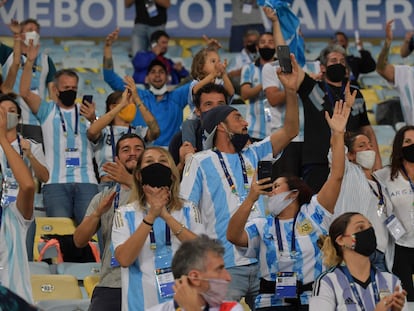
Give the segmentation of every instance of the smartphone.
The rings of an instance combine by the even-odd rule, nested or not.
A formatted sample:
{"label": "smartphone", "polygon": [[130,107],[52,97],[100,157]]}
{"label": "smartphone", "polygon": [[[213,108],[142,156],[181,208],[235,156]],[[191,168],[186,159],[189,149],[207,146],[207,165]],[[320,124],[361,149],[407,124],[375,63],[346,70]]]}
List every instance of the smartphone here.
{"label": "smartphone", "polygon": [[93,95],[84,95],[82,99],[82,104],[83,104],[87,105],[86,100],[88,103],[92,103],[93,97]]}
{"label": "smartphone", "polygon": [[[258,167],[257,180],[259,180],[270,177],[271,179],[272,180],[268,183],[270,184],[272,183],[274,179],[273,176],[273,161],[259,161],[258,163]],[[268,187],[270,188],[267,188],[264,190],[269,192],[272,191],[272,187]]]}
{"label": "smartphone", "polygon": [[283,73],[291,73],[292,71],[292,66],[290,56],[290,51],[289,46],[285,45],[280,45],[278,46],[277,47],[277,55],[279,62],[279,64]]}

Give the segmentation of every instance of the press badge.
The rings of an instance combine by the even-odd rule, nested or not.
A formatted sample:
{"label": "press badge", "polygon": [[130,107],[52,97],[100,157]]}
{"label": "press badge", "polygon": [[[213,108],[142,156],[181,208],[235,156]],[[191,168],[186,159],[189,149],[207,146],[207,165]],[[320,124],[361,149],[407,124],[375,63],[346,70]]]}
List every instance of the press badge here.
{"label": "press badge", "polygon": [[159,293],[162,298],[169,298],[173,297],[174,293],[173,286],[175,282],[171,267],[166,267],[168,268],[164,268],[156,269],[155,272],[158,288]]}
{"label": "press badge", "polygon": [[66,167],[79,167],[80,165],[80,153],[78,149],[79,148],[66,148],[65,153],[65,161]]}
{"label": "press badge", "polygon": [[266,123],[267,122],[271,122],[272,118],[272,117],[271,113],[270,108],[264,108],[265,116]]}
{"label": "press badge", "polygon": [[384,222],[387,228],[390,233],[394,238],[396,240],[400,239],[406,232],[405,228],[404,227],[399,220],[394,214],[391,214]]}
{"label": "press badge", "polygon": [[154,1],[148,1],[147,0],[146,5],[147,12],[150,18],[154,17],[158,15],[158,11],[156,5]]}
{"label": "press badge", "polygon": [[296,272],[279,272],[277,273],[276,282],[276,287],[275,291],[276,297],[279,299],[290,298],[297,298],[297,279]]}
{"label": "press badge", "polygon": [[252,12],[252,8],[253,6],[251,1],[246,1],[244,3],[243,2],[242,13],[246,14],[250,14]]}

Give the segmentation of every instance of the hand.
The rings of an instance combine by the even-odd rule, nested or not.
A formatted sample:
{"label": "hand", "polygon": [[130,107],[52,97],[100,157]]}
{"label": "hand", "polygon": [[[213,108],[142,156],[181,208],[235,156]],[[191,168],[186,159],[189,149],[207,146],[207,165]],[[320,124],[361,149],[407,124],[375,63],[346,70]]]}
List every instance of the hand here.
{"label": "hand", "polygon": [[80,114],[85,117],[85,118],[91,122],[93,122],[96,118],[95,110],[96,105],[95,102],[89,103],[91,102],[85,101],[85,103],[82,103],[80,106]]}
{"label": "hand", "polygon": [[407,32],[406,33],[404,39],[405,42],[409,42],[414,35],[414,31],[409,31]]}
{"label": "hand", "polygon": [[176,62],[175,64],[174,62],[173,69],[179,72],[180,71],[184,68],[183,64],[180,62]]}
{"label": "hand", "polygon": [[28,157],[32,154],[31,151],[30,145],[30,141],[26,139],[21,139],[21,142],[20,142],[23,153],[26,157]]}
{"label": "hand", "polygon": [[330,117],[328,112],[326,110],[325,113],[325,117],[332,132],[342,133],[345,132],[346,126],[351,109],[348,105],[346,105],[341,99],[340,101],[336,101],[332,117]]}
{"label": "hand", "polygon": [[29,40],[29,45],[27,51],[27,59],[32,62],[34,62],[39,52],[40,44],[36,45],[38,46],[33,46],[33,40]]}
{"label": "hand", "polygon": [[290,73],[283,73],[280,67],[277,70],[278,77],[281,82],[286,90],[288,90],[296,92],[298,87],[298,73],[299,71],[297,62],[293,53],[291,53],[290,56],[291,61],[292,65],[292,72]]}
{"label": "hand", "polygon": [[392,23],[393,25],[394,19],[391,20],[389,20],[386,24],[386,42],[390,44],[392,42],[393,38]]}
{"label": "hand", "polygon": [[137,88],[134,79],[130,76],[125,76],[124,79],[125,87],[129,92],[131,97],[134,98],[138,97],[139,99],[138,91],[137,93]]}
{"label": "hand", "polygon": [[356,91],[355,89],[351,95],[350,86],[350,81],[348,81],[345,90],[345,104],[350,108],[352,108],[353,104],[354,104],[357,93],[357,89]]}
{"label": "hand", "polygon": [[109,210],[112,206],[113,201],[116,195],[116,194],[115,190],[104,197],[99,204],[98,208],[97,209],[97,213],[99,214],[99,218],[101,216]]}
{"label": "hand", "polygon": [[269,177],[259,180],[257,180],[257,171],[253,177],[250,189],[248,196],[253,202],[257,201],[260,195],[269,195],[269,191],[264,190],[272,187],[271,183],[271,178]]}
{"label": "hand", "polygon": [[188,311],[196,310],[200,310],[199,299],[199,293],[194,287],[190,285],[189,280],[187,276],[183,275],[181,278],[176,280],[174,286],[173,284],[173,289],[175,293],[174,299],[180,307]]}
{"label": "hand", "polygon": [[7,112],[3,106],[0,106],[0,138],[4,138],[6,137],[7,129]]}
{"label": "hand", "polygon": [[108,46],[112,46],[113,42],[115,42],[118,38],[120,30],[118,27],[113,31],[113,32],[108,35],[107,36],[105,40],[105,45]]}
{"label": "hand", "polygon": [[[129,185],[130,180],[133,176],[127,171],[125,167],[118,158],[119,157],[115,157],[115,162],[107,162],[103,164],[102,168],[105,173],[107,173],[108,177],[113,181],[120,183]],[[137,160],[136,156],[131,156],[126,160],[128,161]]]}
{"label": "hand", "polygon": [[186,141],[180,146],[179,151],[180,163],[185,163],[185,161],[188,155],[191,155],[195,153],[196,152],[196,148],[194,148],[190,142]]}
{"label": "hand", "polygon": [[143,191],[145,195],[146,202],[150,205],[150,209],[147,214],[154,219],[158,217],[170,201],[170,188],[166,187],[157,188],[159,187],[152,187],[148,185],[143,185]]}
{"label": "hand", "polygon": [[[10,30],[11,30],[13,34],[15,34],[20,35],[21,33],[21,26],[19,22],[17,20],[13,19],[12,19],[9,25],[8,25]],[[1,8],[1,3],[0,6]]]}
{"label": "hand", "polygon": [[220,43],[217,39],[213,38],[209,38],[208,36],[204,35],[202,36],[208,47],[212,47],[218,49],[220,49],[222,47]]}
{"label": "hand", "polygon": [[278,17],[275,10],[270,7],[266,6],[262,8],[264,9],[263,10],[266,16],[274,23],[274,22],[278,22]]}

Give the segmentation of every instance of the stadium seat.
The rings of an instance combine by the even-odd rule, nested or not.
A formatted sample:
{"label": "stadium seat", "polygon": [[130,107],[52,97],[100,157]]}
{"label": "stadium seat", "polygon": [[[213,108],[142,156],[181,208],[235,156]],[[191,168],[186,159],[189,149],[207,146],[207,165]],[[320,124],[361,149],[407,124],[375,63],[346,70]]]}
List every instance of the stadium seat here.
{"label": "stadium seat", "polygon": [[35,302],[46,300],[63,300],[78,299],[82,299],[82,293],[80,288],[78,284],[78,280],[74,276],[70,275],[46,274],[40,274],[36,275],[31,275],[31,281],[33,296]]}
{"label": "stadium seat", "polygon": [[[41,239],[43,235],[57,234],[62,235],[73,234],[76,228],[74,221],[70,218],[62,217],[36,217],[35,220],[36,224],[36,228],[34,242],[34,260],[38,260],[39,256],[39,246],[42,247]],[[49,256],[44,258],[50,258]]]}
{"label": "stadium seat", "polygon": [[75,276],[79,281],[84,280],[86,276],[92,275],[96,275],[100,273],[101,265],[101,263],[93,262],[80,263],[68,262],[57,263],[57,273],[60,274],[66,274]]}
{"label": "stadium seat", "polygon": [[41,310],[44,311],[87,311],[89,308],[90,304],[90,300],[88,299],[72,299],[70,300],[45,300],[38,302],[36,306]]}
{"label": "stadium seat", "polygon": [[48,263],[41,261],[39,262],[29,261],[29,270],[31,274],[31,275],[46,274],[51,274],[51,271]]}
{"label": "stadium seat", "polygon": [[394,139],[395,133],[393,126],[389,125],[372,125],[372,127],[376,135],[377,140],[380,153],[382,161],[382,163],[384,166],[389,164],[389,161],[392,150],[392,144]]}
{"label": "stadium seat", "polygon": [[86,276],[83,281],[83,284],[87,294],[90,299],[92,296],[93,291],[95,287],[99,282],[100,281],[100,277],[98,274],[94,274],[92,275]]}

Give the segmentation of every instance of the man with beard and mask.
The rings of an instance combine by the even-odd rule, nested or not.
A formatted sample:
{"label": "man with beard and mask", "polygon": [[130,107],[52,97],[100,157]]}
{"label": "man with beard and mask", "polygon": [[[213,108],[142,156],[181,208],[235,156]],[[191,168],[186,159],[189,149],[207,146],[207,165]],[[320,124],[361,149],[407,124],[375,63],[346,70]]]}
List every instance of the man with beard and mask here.
{"label": "man with beard and mask", "polygon": [[[320,68],[323,75],[322,81],[316,81],[309,76],[301,67],[299,68],[298,93],[303,103],[304,117],[304,140],[302,152],[302,175],[306,183],[317,193],[325,182],[329,173],[329,168],[327,156],[328,154],[331,132],[325,118],[325,111],[332,115],[334,105],[337,100],[345,100],[345,96],[347,92],[348,84],[346,62],[346,52],[340,45],[331,45],[322,50],[320,54]],[[347,125],[346,131],[358,131],[364,133],[369,139],[376,153],[376,160],[373,170],[381,168],[381,159],[375,134],[368,119],[366,106],[363,96],[359,90],[351,85],[350,92],[352,95],[356,91],[356,98]],[[283,37],[279,20],[276,14],[268,15],[271,20],[273,25],[273,34],[276,45],[285,45],[285,40]]]}
{"label": "man with beard and mask", "polygon": [[74,241],[76,246],[80,248],[85,247],[101,227],[103,242],[101,276],[99,283],[92,293],[90,311],[97,310],[121,310],[121,275],[120,266],[113,260],[111,248],[111,235],[114,216],[119,206],[127,204],[133,182],[132,173],[137,163],[137,160],[142,153],[145,147],[144,141],[137,135],[133,133],[127,133],[120,137],[116,144],[115,152],[119,161],[113,164],[112,175],[117,184],[111,188],[98,193],[92,200],[86,212],[85,217],[74,233]]}
{"label": "man with beard and mask", "polygon": [[[173,135],[179,131],[183,120],[183,111],[187,103],[190,83],[188,83],[171,91],[167,90],[167,69],[163,62],[155,58],[149,65],[146,79],[150,88],[143,90],[138,88],[138,94],[142,101],[156,119],[160,129],[160,134],[158,138],[153,141],[153,145],[167,147]],[[117,75],[114,71],[114,66],[112,56],[112,44],[118,37],[119,29],[117,29],[106,37],[104,48],[103,69],[104,80],[110,85],[113,90],[122,92],[125,88],[125,84],[122,78]],[[147,126],[141,115],[137,113],[131,125],[136,126]]]}
{"label": "man with beard and mask", "polygon": [[[51,58],[43,52],[38,54],[32,65],[32,73],[33,77],[31,83],[31,89],[43,98],[49,97],[56,101],[55,93],[53,89],[53,79],[56,72],[55,66]],[[16,82],[13,89],[15,93],[19,93],[20,78],[23,70],[23,66],[27,59],[27,55],[29,47],[29,40],[33,40],[33,45],[37,46],[39,43],[39,38],[40,24],[34,19],[27,19],[20,23],[13,21],[8,25],[14,36],[14,40],[19,40],[22,54],[21,59],[21,67],[18,69]],[[38,121],[24,100],[20,98],[18,101],[22,110],[22,127],[21,131],[25,137],[30,137],[41,143],[41,131]],[[13,59],[13,48],[0,43],[0,64],[2,65],[3,75],[5,78],[12,65]]]}
{"label": "man with beard and mask", "polygon": [[390,311],[413,310],[406,302],[407,291],[400,289],[404,281],[390,273],[376,270],[370,262],[369,257],[375,250],[376,244],[376,234],[369,220],[361,214],[349,212],[343,214],[334,220],[330,226],[328,235],[324,240],[322,249],[324,257],[324,263],[327,267],[331,267],[328,271],[320,275],[315,283],[309,306],[309,311],[359,310]]}
{"label": "man with beard and mask", "polygon": [[244,66],[243,65],[240,84],[241,86],[241,96],[243,100],[249,100],[249,104],[246,119],[249,124],[248,132],[253,140],[260,140],[271,134],[272,115],[271,110],[273,109],[266,98],[264,93],[262,90],[262,70],[264,65],[273,61],[275,56],[275,44],[271,33],[266,32],[260,35],[257,46],[260,57],[256,61]]}
{"label": "man with beard and mask", "polygon": [[[284,125],[268,137],[259,142],[249,144],[248,125],[238,110],[231,106],[224,105],[213,108],[203,115],[202,125],[205,130],[206,140],[205,147],[214,147],[208,150],[194,154],[186,163],[181,184],[181,197],[186,200],[186,205],[199,212],[201,221],[208,235],[220,239],[226,249],[224,257],[225,265],[232,277],[226,299],[237,300],[244,296],[250,308],[254,309],[254,299],[259,289],[257,260],[241,256],[236,247],[227,241],[226,236],[227,226],[231,216],[245,199],[259,160],[275,158],[298,132],[299,123],[298,119],[297,90],[298,65],[292,55],[293,70],[291,74],[280,73],[279,77],[286,90],[286,117]],[[261,197],[252,209],[251,217],[264,216],[264,204]]]}
{"label": "man with beard and mask", "polygon": [[151,34],[150,40],[151,44],[151,50],[147,51],[138,51],[132,60],[134,71],[133,77],[136,84],[146,84],[146,77],[150,63],[155,59],[159,60],[166,66],[168,73],[168,85],[176,85],[189,76],[189,72],[186,70],[181,62],[175,62],[169,58],[165,57],[165,55],[168,51],[169,34],[162,30],[158,30]]}
{"label": "man with beard and mask", "polygon": [[236,311],[243,311],[243,306],[234,301],[224,301],[225,296],[231,277],[225,267],[223,258],[225,250],[220,242],[205,235],[201,235],[195,239],[189,241],[185,241],[178,249],[174,255],[171,267],[175,281],[174,290],[174,299],[168,302],[150,308],[149,311],[172,311],[180,309],[184,310],[202,310],[217,311],[221,310]]}
{"label": "man with beard and mask", "polygon": [[[369,51],[364,49],[362,42],[359,38],[355,38],[359,41],[356,42],[358,52],[361,56],[355,56],[351,54],[346,55],[346,62],[350,69],[349,76],[350,83],[355,86],[359,88],[360,87],[358,81],[359,75],[375,71],[376,67],[376,63]],[[343,47],[347,51],[349,44],[348,38],[346,34],[341,31],[335,33],[334,39],[334,43],[339,45]]]}
{"label": "man with beard and mask", "polygon": [[87,118],[83,107],[75,103],[78,87],[78,75],[71,69],[62,69],[56,73],[54,81],[54,91],[57,98],[56,102],[52,103],[45,101],[36,93],[31,91],[30,85],[32,76],[32,67],[39,48],[31,45],[21,79],[20,88],[20,94],[38,119],[40,123],[44,139],[45,155],[50,174],[49,181],[42,187],[46,216],[55,217],[67,217],[74,218],[76,224],[81,223],[90,201],[97,192],[97,182],[92,162],[93,156],[92,146],[87,136],[87,129],[91,121],[95,120],[94,105],[90,104]]}

